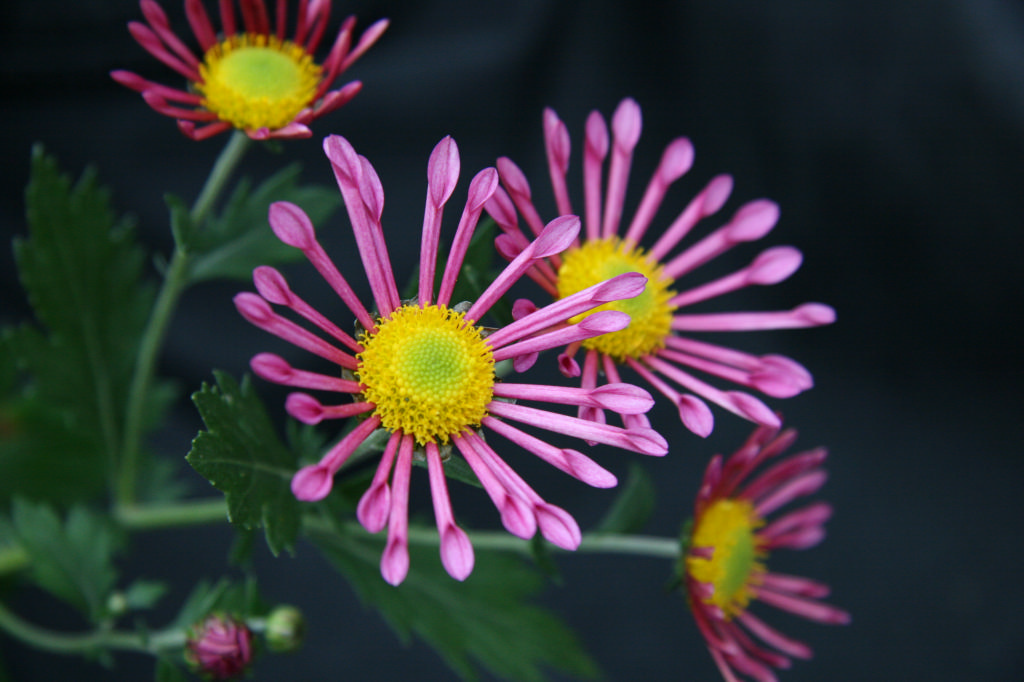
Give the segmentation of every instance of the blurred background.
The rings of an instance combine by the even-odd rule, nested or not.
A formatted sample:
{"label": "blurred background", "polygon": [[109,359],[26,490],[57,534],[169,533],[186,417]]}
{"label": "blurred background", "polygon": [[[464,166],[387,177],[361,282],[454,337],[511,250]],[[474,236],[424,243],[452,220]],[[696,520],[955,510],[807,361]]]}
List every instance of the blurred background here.
{"label": "blurred background", "polygon": [[[836,507],[827,542],[808,552],[774,554],[770,566],[832,584],[831,602],[852,611],[850,627],[823,627],[771,612],[770,622],[813,645],[817,657],[780,674],[785,680],[1024,680],[1022,537],[1018,510],[1022,490],[1020,321],[1024,291],[1020,261],[1024,239],[1024,4],[997,0],[881,1],[734,0],[620,3],[609,0],[499,3],[360,0],[335,4],[334,25],[353,12],[363,28],[382,16],[393,20],[382,40],[345,75],[364,82],[364,90],[349,106],[313,124],[314,138],[249,152],[241,172],[259,180],[288,160],[302,159],[306,182],[334,184],[319,143],[325,134],[341,133],[377,167],[387,197],[384,219],[398,272],[410,272],[416,255],[396,232],[419,235],[428,152],[447,133],[460,145],[464,180],[451,204],[462,202],[469,176],[507,154],[526,171],[543,215],[552,216],[541,129],[542,107],[552,106],[569,127],[574,147],[570,188],[578,193],[583,121],[593,108],[608,116],[625,95],[637,99],[645,120],[626,208],[632,210],[666,143],[686,134],[697,148],[695,167],[672,190],[656,224],[664,225],[715,173],[730,172],[737,183],[724,217],[746,200],[770,196],[783,208],[780,224],[760,245],[794,244],[806,255],[802,270],[782,285],[730,295],[722,309],[786,309],[805,301],[829,302],[839,313],[835,326],[723,339],[749,350],[790,355],[814,372],[816,388],[792,400],[771,402],[800,433],[799,447],[828,446],[831,478],[821,495]],[[91,163],[154,253],[169,254],[171,243],[162,196],[195,197],[227,136],[194,143],[106,74],[119,67],[177,86],[177,78],[134,43],[124,25],[142,16],[134,0],[9,1],[0,6],[0,230],[5,241],[24,232],[24,189],[31,145],[38,140],[75,177]],[[665,591],[671,568],[663,559],[559,555],[563,581],[548,588],[543,598],[574,627],[611,680],[716,679],[718,675],[679,594]],[[255,554],[265,596],[304,608],[311,632],[301,654],[263,657],[254,679],[445,680],[455,677],[426,645],[403,645],[309,544],[300,544],[294,557],[272,558],[261,545]],[[166,458],[182,458],[201,423],[186,396],[220,368],[240,376],[254,352],[285,348],[237,317],[230,298],[249,283],[214,283],[189,291],[174,324],[161,368],[183,387],[174,422],[153,445]],[[644,461],[660,493],[648,533],[676,535],[711,454],[731,452],[748,435],[750,425],[717,409],[715,434],[703,441],[673,423],[673,412],[661,409],[672,451],[664,460]],[[182,598],[197,577],[218,578],[232,534],[227,527],[141,535],[125,572],[174,581],[166,602]],[[31,652],[2,636],[0,653],[13,680],[146,680],[151,662],[126,656],[115,669]],[[586,526],[598,520],[614,495],[565,480],[546,481],[540,468],[527,479]],[[0,250],[0,323],[15,323],[29,314],[7,246]],[[342,270],[358,267],[346,219],[340,213],[319,231]],[[457,490],[456,514],[472,526],[497,527],[497,516],[475,490]],[[292,285],[328,313],[337,309],[309,267],[287,269]],[[598,450],[597,459],[623,478],[633,457]],[[192,45],[180,0],[163,0],[164,9]],[[754,245],[728,253],[724,267],[742,267],[760,250]],[[13,600],[26,617],[50,602],[28,593]],[[199,496],[215,492],[183,463],[182,476]],[[280,391],[257,383],[272,412],[283,416]]]}

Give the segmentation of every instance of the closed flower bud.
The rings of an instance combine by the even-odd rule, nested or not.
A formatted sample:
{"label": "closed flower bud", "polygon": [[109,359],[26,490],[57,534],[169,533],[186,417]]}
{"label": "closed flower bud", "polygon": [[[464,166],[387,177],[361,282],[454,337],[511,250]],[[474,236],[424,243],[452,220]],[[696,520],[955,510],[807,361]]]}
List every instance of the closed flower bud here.
{"label": "closed flower bud", "polygon": [[213,680],[227,680],[237,677],[245,671],[252,659],[252,633],[244,623],[229,616],[213,614],[193,628],[186,642],[186,658],[197,672]]}

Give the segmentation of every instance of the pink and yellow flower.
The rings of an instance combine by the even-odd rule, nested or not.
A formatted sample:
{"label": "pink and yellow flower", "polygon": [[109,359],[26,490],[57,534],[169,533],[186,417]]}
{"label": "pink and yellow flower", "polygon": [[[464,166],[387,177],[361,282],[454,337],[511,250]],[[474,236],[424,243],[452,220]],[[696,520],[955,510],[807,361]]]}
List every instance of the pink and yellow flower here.
{"label": "pink and yellow flower", "polygon": [[264,0],[239,0],[241,26],[236,18],[234,0],[219,0],[222,32],[217,34],[201,0],[185,0],[185,13],[202,53],[198,56],[172,31],[166,14],[155,0],[141,0],[140,5],[147,23],[129,22],[129,31],[145,50],[188,81],[186,90],[155,83],[123,69],[110,73],[117,82],[141,93],[146,102],[157,112],[178,119],[179,128],[192,139],[202,140],[235,127],[254,139],[310,137],[309,122],[346,104],[361,90],[361,83],[355,80],[335,90],[330,89],[337,78],[374,44],[387,27],[387,20],[376,21],[353,45],[356,17],[350,16],[343,23],[326,60],[317,64],[314,55],[326,31],[331,7],[330,0],[300,0],[292,38],[286,38],[288,0],[277,0],[273,26]]}
{"label": "pink and yellow flower", "polygon": [[[428,188],[421,242],[417,298],[403,301],[399,295],[382,228],[383,187],[373,167],[342,137],[330,136],[324,144],[352,223],[356,243],[374,300],[374,308],[366,308],[318,242],[309,218],[298,206],[280,201],[270,206],[270,226],[282,241],[301,250],[354,315],[357,332],[351,336],[292,292],[279,272],[269,267],[256,268],[254,278],[258,293],[237,294],[236,307],[252,323],[339,366],[337,376],[294,369],[281,357],[264,352],[250,363],[257,376],[287,386],[343,394],[349,401],[327,406],[306,392],[291,393],[285,404],[290,415],[306,423],[357,415],[361,422],[317,463],[296,472],[291,489],[300,500],[318,501],[330,493],[334,475],[369,436],[379,428],[390,434],[374,479],[358,505],[357,518],[372,533],[389,528],[380,570],[387,581],[398,585],[408,572],[408,498],[413,457],[426,459],[443,564],[450,575],[462,581],[473,569],[473,551],[466,533],[454,523],[443,464],[456,451],[466,460],[500,512],[503,525],[511,534],[529,539],[538,529],[545,538],[561,548],[574,549],[580,544],[581,532],[569,513],[543,500],[495,451],[480,433],[486,428],[594,487],[612,487],[615,476],[578,451],[557,447],[519,428],[516,423],[650,455],[665,455],[668,443],[645,425],[621,429],[521,404],[529,400],[640,414],[654,404],[647,391],[619,382],[589,389],[497,381],[495,364],[509,359],[523,370],[542,351],[625,328],[630,320],[622,311],[599,311],[577,325],[566,321],[608,302],[641,294],[646,279],[630,272],[595,284],[495,330],[480,326],[481,318],[529,268],[569,247],[581,225],[576,216],[559,217],[544,227],[475,301],[453,305],[451,299],[467,248],[484,206],[498,186],[498,172],[488,167],[473,178],[436,294],[434,288],[442,212],[460,177],[460,159],[455,141],[446,137],[435,147],[428,164]],[[271,304],[286,307],[324,334],[318,335],[273,311]]]}
{"label": "pink and yellow flower", "polygon": [[[624,221],[625,198],[634,151],[641,134],[641,111],[635,100],[624,99],[613,115],[611,140],[603,117],[594,110],[587,119],[582,162],[585,237],[563,252],[538,262],[526,273],[556,300],[568,296],[609,276],[632,271],[646,275],[649,284],[641,296],[600,307],[629,313],[633,322],[623,331],[570,344],[558,361],[566,376],[581,376],[582,387],[594,388],[602,371],[609,381],[618,382],[621,365],[632,369],[677,407],[684,426],[704,437],[713,430],[713,416],[705,400],[757,423],[778,426],[776,415],[761,400],[744,391],[719,389],[696,375],[695,371],[779,398],[791,397],[813,386],[811,374],[795,360],[779,355],[758,356],[689,337],[692,332],[746,331],[819,326],[835,321],[834,309],[819,303],[807,303],[785,312],[681,312],[687,308],[751,285],[772,285],[787,279],[801,265],[801,252],[789,246],[769,248],[756,257],[748,267],[693,287],[685,282],[694,270],[741,243],[759,240],[773,228],[780,214],[776,203],[761,199],[742,205],[725,224],[673,256],[672,252],[700,221],[716,213],[729,198],[733,183],[730,175],[717,175],[647,248],[640,246],[671,184],[691,168],[695,151],[688,138],[677,138],[667,146],[628,225]],[[497,191],[485,208],[504,231],[495,244],[507,259],[514,257],[543,225],[525,175],[509,158],[500,158],[496,164],[504,188]],[[551,108],[545,110],[543,120],[549,173],[558,214],[574,214],[567,183],[571,147],[568,129]],[[580,416],[597,421],[605,420],[601,410],[583,407]],[[644,423],[644,415],[623,416],[626,423]],[[530,310],[529,302],[521,301],[517,310]],[[583,349],[582,368],[575,357]],[[526,224],[526,232],[519,226],[519,214]],[[606,181],[604,165],[610,154]]]}
{"label": "pink and yellow flower", "polygon": [[708,465],[696,501],[694,518],[688,537],[684,538],[686,549],[682,567],[686,592],[697,624],[724,679],[737,682],[740,674],[761,681],[776,680],[772,670],[790,667],[790,657],[808,659],[812,650],[805,644],[781,633],[747,610],[755,600],[818,622],[843,625],[850,621],[849,613],[820,601],[831,592],[826,585],[805,578],[769,572],[766,563],[770,552],[777,549],[807,549],[825,538],[824,524],[831,515],[831,506],[819,501],[790,511],[769,522],[768,516],[793,500],[816,493],[827,479],[821,466],[828,455],[823,447],[789,456],[754,475],[755,470],[785,451],[795,440],[797,432],[762,426],[727,461],[717,454]]}

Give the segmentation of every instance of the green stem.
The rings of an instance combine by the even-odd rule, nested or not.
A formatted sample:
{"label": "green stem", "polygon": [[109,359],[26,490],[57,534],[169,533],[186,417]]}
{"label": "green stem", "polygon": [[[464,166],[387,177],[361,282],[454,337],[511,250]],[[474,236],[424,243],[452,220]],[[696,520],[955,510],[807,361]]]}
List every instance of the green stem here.
{"label": "green stem", "polygon": [[[575,553],[608,553],[637,555],[673,559],[677,559],[681,553],[679,539],[652,536],[608,534],[585,534]],[[470,537],[473,546],[482,549],[512,551],[527,555],[532,555],[531,542],[502,532],[471,532]],[[409,526],[408,535],[410,544],[437,545],[439,541],[439,536],[434,528]]]}
{"label": "green stem", "polygon": [[141,633],[110,630],[99,630],[78,634],[59,633],[39,627],[24,620],[0,603],[0,628],[12,636],[35,648],[61,654],[81,654],[95,651],[99,649],[140,651],[154,654],[167,648],[184,646],[185,634],[180,630],[171,630],[145,635]]}
{"label": "green stem", "polygon": [[129,530],[142,530],[199,525],[227,521],[227,508],[223,498],[216,498],[161,505],[135,505],[121,506],[116,509],[115,517],[119,524]]}
{"label": "green stem", "polygon": [[[184,245],[177,244],[165,274],[164,281],[141,341],[128,396],[117,482],[116,497],[118,505],[129,505],[134,502],[143,427],[146,398],[151,387],[157,358],[163,345],[167,330],[181,295],[190,283],[189,255]],[[199,225],[213,207],[247,148],[249,139],[244,133],[236,131],[218,157],[204,186],[190,213],[192,223]]]}

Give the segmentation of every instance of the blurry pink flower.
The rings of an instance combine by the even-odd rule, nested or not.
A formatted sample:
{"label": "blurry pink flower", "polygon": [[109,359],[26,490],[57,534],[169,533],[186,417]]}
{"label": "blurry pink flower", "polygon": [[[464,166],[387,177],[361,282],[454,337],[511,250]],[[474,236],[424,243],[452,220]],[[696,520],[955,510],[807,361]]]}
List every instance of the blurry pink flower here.
{"label": "blurry pink flower", "polygon": [[201,0],[185,0],[185,13],[202,53],[198,57],[171,29],[167,16],[155,0],[141,0],[140,5],[147,23],[129,22],[129,31],[145,50],[186,79],[188,88],[181,89],[158,84],[122,69],[110,73],[117,82],[141,93],[148,104],[159,113],[176,118],[182,131],[194,140],[205,139],[235,127],[254,139],[310,137],[309,122],[346,104],[361,90],[361,82],[353,81],[336,90],[329,90],[337,77],[373,45],[388,26],[388,20],[377,21],[352,46],[355,16],[346,18],[325,61],[318,65],[313,57],[326,29],[331,7],[330,0],[299,0],[293,37],[285,38],[288,0],[277,0],[273,28],[264,0],[238,0],[241,12],[241,28],[236,21],[234,0],[219,0],[222,32],[217,34]]}
{"label": "blurry pink flower", "polygon": [[223,615],[211,615],[192,629],[186,642],[186,658],[200,674],[214,680],[226,680],[242,675],[252,661],[252,633],[244,623]]}
{"label": "blurry pink flower", "polygon": [[[622,100],[613,117],[611,141],[603,117],[594,110],[587,120],[582,163],[585,237],[564,252],[537,262],[526,274],[557,300],[610,276],[631,271],[646,275],[649,284],[641,296],[600,307],[629,313],[633,322],[624,331],[570,344],[558,361],[566,376],[581,376],[582,387],[594,388],[602,370],[609,381],[619,381],[619,367],[625,364],[676,405],[684,426],[704,437],[713,430],[713,417],[706,400],[759,424],[779,426],[776,416],[761,400],[743,391],[721,390],[694,375],[693,370],[780,398],[791,397],[813,386],[811,374],[794,360],[778,355],[757,356],[683,336],[691,332],[747,331],[817,326],[834,322],[836,312],[826,304],[806,303],[789,311],[681,313],[682,309],[751,285],[772,285],[787,279],[801,265],[802,254],[793,247],[773,247],[759,254],[747,268],[682,291],[683,277],[736,245],[762,238],[774,227],[780,213],[776,204],[767,200],[752,201],[740,207],[728,222],[674,256],[669,254],[700,220],[718,212],[731,193],[732,179],[727,174],[714,177],[648,249],[639,246],[670,185],[691,169],[694,153],[690,140],[680,137],[668,145],[628,226],[623,222],[623,209],[633,152],[641,133],[641,110],[633,99]],[[500,158],[496,164],[503,185],[485,207],[503,230],[495,244],[506,258],[514,257],[543,225],[524,174],[509,158]],[[559,214],[574,214],[566,179],[570,156],[570,140],[567,128],[552,109],[545,109],[543,122],[549,173]],[[586,406],[580,416],[603,422],[603,411]],[[624,416],[625,424],[643,424],[645,416]],[[574,358],[581,346],[584,350],[582,368]],[[520,229],[517,213],[521,215],[530,232]],[[531,304],[522,300],[516,308],[527,311]],[[604,182],[604,160],[611,156]]]}
{"label": "blurry pink flower", "polygon": [[827,478],[821,467],[828,453],[820,448],[789,456],[751,478],[756,468],[785,451],[795,441],[796,431],[760,426],[737,452],[724,461],[718,454],[709,462],[697,499],[683,566],[685,588],[694,617],[725,680],[738,681],[737,673],[761,681],[776,680],[771,670],[790,667],[790,657],[809,659],[812,652],[807,645],[782,634],[748,611],[749,602],[759,601],[823,624],[848,624],[849,613],[818,601],[830,593],[828,586],[809,579],[769,572],[765,564],[770,551],[781,548],[804,549],[817,545],[825,536],[824,524],[831,515],[831,506],[821,501],[788,512],[769,522],[767,516],[799,497],[815,494]]}
{"label": "blurry pink flower", "polygon": [[[254,279],[259,295],[243,292],[235,297],[237,309],[253,324],[340,366],[340,377],[294,369],[281,357],[266,353],[255,356],[250,364],[259,377],[288,386],[338,393],[353,399],[339,405],[325,405],[307,393],[291,393],[285,404],[290,415],[306,423],[358,415],[362,421],[317,463],[299,470],[291,482],[296,497],[310,502],[324,498],[332,488],[334,475],[370,433],[382,428],[391,434],[374,478],[358,506],[357,517],[369,531],[389,530],[380,570],[388,583],[399,584],[408,573],[408,496],[413,455],[426,459],[444,567],[459,581],[470,574],[475,559],[467,535],[454,522],[443,467],[453,448],[465,458],[500,512],[504,527],[514,535],[528,539],[537,531],[560,548],[576,549],[581,532],[569,513],[542,500],[494,451],[479,433],[484,426],[576,478],[599,488],[617,484],[614,476],[578,451],[556,447],[514,426],[514,422],[650,455],[665,455],[668,443],[649,427],[616,428],[524,405],[525,400],[612,409],[629,414],[646,412],[654,402],[645,390],[619,383],[589,389],[497,382],[494,364],[508,359],[523,370],[540,351],[626,327],[626,314],[614,310],[593,314],[582,324],[568,325],[566,320],[607,302],[640,294],[646,280],[633,272],[598,283],[496,330],[478,325],[485,312],[535,263],[567,248],[574,240],[581,224],[576,216],[563,216],[546,225],[474,302],[450,305],[456,279],[483,207],[498,185],[497,171],[488,167],[473,178],[436,296],[434,286],[442,212],[457,183],[461,163],[455,141],[446,137],[434,149],[428,164],[428,187],[421,243],[418,298],[401,301],[380,223],[385,194],[374,168],[342,137],[330,136],[324,144],[352,223],[356,244],[374,297],[374,308],[365,308],[318,242],[308,216],[295,204],[279,202],[270,207],[269,221],[276,235],[285,243],[301,249],[355,317],[358,331],[354,338],[294,294],[278,271],[266,266],[255,269]],[[330,342],[272,311],[270,303],[286,307],[331,338]]]}

